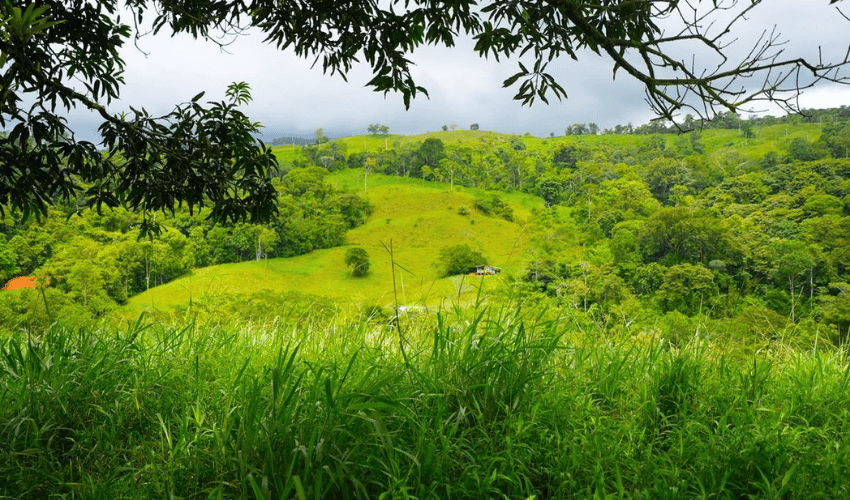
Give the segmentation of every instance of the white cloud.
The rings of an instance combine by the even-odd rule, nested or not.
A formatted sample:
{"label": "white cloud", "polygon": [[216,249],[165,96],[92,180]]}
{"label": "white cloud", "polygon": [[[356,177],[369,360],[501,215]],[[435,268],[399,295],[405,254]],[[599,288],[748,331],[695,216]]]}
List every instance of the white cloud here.
{"label": "white cloud", "polygon": [[[511,99],[517,89],[502,89],[502,81],[516,71],[515,61],[482,60],[472,51],[473,41],[462,38],[454,49],[423,47],[410,56],[417,64],[413,71],[417,83],[428,88],[431,98],[417,97],[406,112],[400,95],[391,93],[385,97],[364,87],[372,76],[367,65],[353,68],[346,83],[338,76],[322,75],[321,64],[310,70],[311,62],[261,43],[261,36],[254,34],[237,40],[223,52],[213,43],[194,40],[186,36],[145,36],[139,45],[151,55],[146,57],[129,43],[122,53],[127,65],[122,99],[110,107],[115,110],[141,106],[156,114],[167,113],[177,103],[186,101],[202,90],[208,91],[204,100],[222,100],[228,83],[245,80],[252,86],[254,102],[244,110],[252,119],[264,123],[268,137],[293,134],[309,135],[320,126],[330,135],[362,133],[370,122],[389,125],[392,132],[411,134],[440,129],[440,125],[454,123],[464,129],[474,122],[486,129],[514,133],[530,132],[535,135],[562,134],[568,124],[595,122],[604,128],[626,123],[641,124],[654,117],[644,101],[643,85],[621,71],[612,82],[612,65],[608,59],[589,52],[579,54],[578,63],[566,57],[552,62],[549,68],[566,90],[570,98],[559,103],[552,95],[549,106],[538,102],[530,109]],[[746,43],[776,22],[789,42],[785,56],[816,54],[818,42],[832,56],[847,49],[850,24],[827,6],[826,0],[805,3],[794,0],[776,0],[760,5],[748,21],[740,25],[742,38],[733,50],[748,50]],[[827,86],[805,92],[801,100],[806,107],[824,107],[850,104],[850,89]],[[72,123],[80,136],[92,137],[99,117],[78,111],[71,114]]]}

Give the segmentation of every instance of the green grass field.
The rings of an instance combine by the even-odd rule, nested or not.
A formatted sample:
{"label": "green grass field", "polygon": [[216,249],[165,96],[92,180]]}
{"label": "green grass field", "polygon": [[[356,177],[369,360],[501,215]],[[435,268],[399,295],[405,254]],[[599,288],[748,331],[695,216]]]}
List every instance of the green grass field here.
{"label": "green grass field", "polygon": [[[377,175],[370,175],[366,194],[375,209],[366,224],[349,232],[348,244],[365,248],[370,256],[371,267],[369,275],[362,278],[352,277],[344,262],[345,247],[318,250],[297,257],[228,264],[193,270],[191,274],[132,297],[127,304],[114,313],[118,318],[131,319],[146,310],[163,310],[213,296],[248,295],[263,289],[278,293],[294,291],[327,298],[344,306],[376,305],[390,309],[395,303],[391,259],[387,248],[392,244],[396,265],[396,285],[399,305],[437,308],[442,304],[455,302],[467,304],[479,294],[479,286],[483,280],[485,293],[503,286],[501,276],[489,277],[459,276],[440,279],[436,264],[440,249],[448,245],[464,243],[481,252],[490,264],[502,268],[506,273],[519,271],[520,258],[527,246],[523,225],[532,208],[543,205],[541,199],[521,193],[499,194],[514,209],[515,223],[473,212],[465,216],[457,214],[461,204],[471,208],[478,190],[462,188],[452,190],[445,184]],[[346,170],[329,176],[328,182],[340,188],[363,190],[362,171]]]}

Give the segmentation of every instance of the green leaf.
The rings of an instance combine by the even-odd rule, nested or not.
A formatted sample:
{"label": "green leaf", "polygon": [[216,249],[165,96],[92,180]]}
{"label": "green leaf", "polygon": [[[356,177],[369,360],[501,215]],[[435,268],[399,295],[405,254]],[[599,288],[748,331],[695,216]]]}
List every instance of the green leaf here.
{"label": "green leaf", "polygon": [[503,88],[506,88],[514,84],[520,77],[524,76],[525,73],[520,72],[513,75],[507,79],[503,81]]}
{"label": "green leaf", "polygon": [[295,484],[296,493],[299,500],[306,500],[306,494],[302,483],[298,475],[295,475],[292,477]]}

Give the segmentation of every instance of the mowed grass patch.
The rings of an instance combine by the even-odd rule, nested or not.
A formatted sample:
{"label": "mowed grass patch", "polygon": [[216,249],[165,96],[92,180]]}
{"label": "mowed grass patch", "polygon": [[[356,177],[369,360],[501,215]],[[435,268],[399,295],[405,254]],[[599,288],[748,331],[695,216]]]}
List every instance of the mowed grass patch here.
{"label": "mowed grass patch", "polygon": [[[393,279],[389,255],[382,248],[366,247],[370,256],[371,268],[366,277],[354,277],[344,263],[345,247],[314,251],[309,254],[290,258],[212,266],[194,270],[192,274],[134,296],[118,311],[121,317],[131,318],[146,310],[166,310],[176,307],[186,307],[191,301],[202,302],[236,296],[248,297],[262,290],[281,294],[289,292],[320,296],[344,305],[379,305],[387,308],[394,304]],[[427,265],[421,273],[411,274],[397,270],[397,287],[401,304],[437,305],[442,297],[452,294],[453,289],[449,280],[444,283],[437,283],[431,268]],[[420,270],[415,264],[427,258],[428,252],[406,250],[397,252],[397,261],[407,269]]]}
{"label": "mowed grass patch", "polygon": [[[510,251],[521,228],[518,224],[497,217],[485,215],[474,209],[474,197],[465,193],[442,191],[427,193],[416,193],[417,189],[405,186],[385,186],[373,190],[369,197],[374,207],[374,212],[366,224],[349,232],[348,241],[354,244],[367,244],[374,245],[392,238],[402,247],[406,246],[439,248],[448,244],[464,243],[478,249],[499,255],[499,260]],[[470,212],[466,216],[458,213],[462,205]]]}
{"label": "mowed grass patch", "polygon": [[821,136],[818,124],[780,124],[753,128],[754,137],[745,138],[739,129],[714,129],[704,131],[701,136],[701,140],[705,147],[709,161],[717,161],[731,153],[752,161],[758,161],[768,153],[773,152],[780,156],[786,155],[790,142],[797,137],[815,143]]}

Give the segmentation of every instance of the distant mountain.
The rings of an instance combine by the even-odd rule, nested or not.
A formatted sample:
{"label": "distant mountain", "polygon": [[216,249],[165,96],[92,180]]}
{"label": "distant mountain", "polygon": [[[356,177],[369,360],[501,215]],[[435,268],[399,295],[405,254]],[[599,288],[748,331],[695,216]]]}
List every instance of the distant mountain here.
{"label": "distant mountain", "polygon": [[281,137],[275,138],[270,141],[265,139],[261,139],[266,143],[274,146],[283,145],[297,145],[301,146],[309,144],[315,142],[315,137],[293,137]]}

